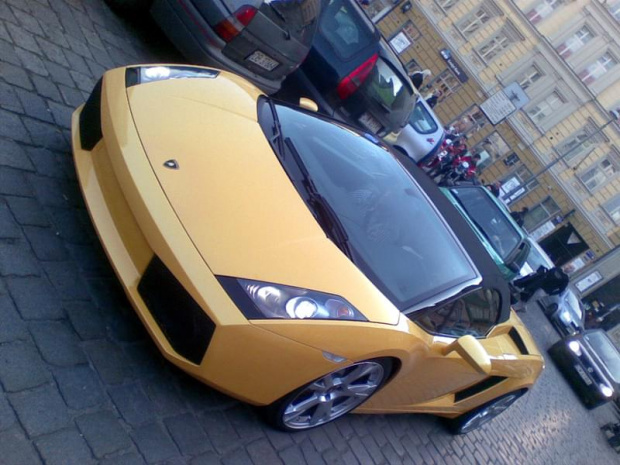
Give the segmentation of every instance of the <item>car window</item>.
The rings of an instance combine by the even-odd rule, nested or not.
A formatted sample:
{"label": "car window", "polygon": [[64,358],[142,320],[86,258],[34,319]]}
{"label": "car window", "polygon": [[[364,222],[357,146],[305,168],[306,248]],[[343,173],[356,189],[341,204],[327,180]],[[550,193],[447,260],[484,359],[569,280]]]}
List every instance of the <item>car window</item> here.
{"label": "car window", "polygon": [[[477,278],[477,272],[454,234],[418,185],[391,153],[384,147],[374,144],[360,133],[285,106],[277,106],[283,136],[291,138],[311,178],[316,191],[326,200],[344,228],[348,237],[348,245],[353,251],[356,265],[401,311],[464,282]],[[284,166],[295,161],[288,156],[283,159]],[[303,190],[296,184],[303,198]]]}
{"label": "car window", "polygon": [[352,57],[371,43],[374,39],[373,30],[369,28],[359,16],[352,6],[341,0],[331,0],[321,16],[319,27],[321,33],[334,49],[338,55],[344,59],[348,59]]}
{"label": "car window", "polygon": [[484,337],[497,323],[500,315],[501,303],[500,295],[495,289],[479,289],[437,308],[411,314],[412,319],[430,333],[458,338],[465,335],[471,335],[475,337]]}
{"label": "car window", "polygon": [[402,109],[409,100],[411,96],[411,91],[401,80],[398,74],[381,58],[379,58],[367,82],[367,89],[371,97],[375,100],[387,111],[394,111]]}
{"label": "car window", "polygon": [[419,134],[430,134],[436,132],[439,128],[436,120],[429,112],[424,105],[424,104],[418,101],[415,106],[409,119],[409,123]]}
{"label": "car window", "polygon": [[564,298],[566,305],[570,307],[575,313],[581,320],[583,316],[582,306],[580,301],[572,291],[568,290],[565,293]]}
{"label": "car window", "polygon": [[616,383],[620,383],[620,354],[611,341],[601,332],[595,331],[596,332],[587,333],[584,337],[607,368]]}
{"label": "car window", "polygon": [[534,246],[532,246],[529,253],[526,261],[530,268],[534,271],[538,270],[541,266],[548,269],[550,266],[547,259],[541,255],[538,249]]}
{"label": "car window", "polygon": [[310,45],[313,39],[318,16],[321,10],[321,0],[278,0],[276,1],[266,1],[261,4],[260,11],[274,22],[290,33],[290,35],[305,45]]}
{"label": "car window", "polygon": [[473,188],[454,188],[450,190],[465,210],[468,215],[481,231],[502,259],[506,260],[515,250],[521,241],[521,237],[504,213],[481,189]]}

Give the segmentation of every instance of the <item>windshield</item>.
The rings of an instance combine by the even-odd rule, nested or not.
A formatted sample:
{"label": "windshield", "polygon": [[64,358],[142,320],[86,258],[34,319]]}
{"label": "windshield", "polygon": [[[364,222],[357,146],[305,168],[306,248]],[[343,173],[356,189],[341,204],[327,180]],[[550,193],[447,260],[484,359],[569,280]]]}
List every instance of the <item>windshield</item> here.
{"label": "windshield", "polygon": [[620,384],[620,354],[609,339],[600,331],[597,331],[588,333],[584,336],[587,341],[607,368],[615,382]]}
{"label": "windshield", "polygon": [[313,39],[315,30],[317,23],[317,18],[321,10],[321,0],[265,0],[260,8],[261,12],[277,24],[281,25],[290,35],[302,43],[309,46]]}
{"label": "windshield", "polygon": [[521,242],[521,237],[504,213],[499,208],[481,189],[475,188],[452,188],[450,191],[457,199],[468,215],[480,230],[503,260],[505,260],[514,252]]}
{"label": "windshield", "polygon": [[577,297],[572,291],[568,290],[565,293],[564,298],[565,304],[577,315],[580,320],[583,318],[583,312],[580,300]]}
{"label": "windshield", "polygon": [[373,32],[355,10],[355,8],[340,0],[331,0],[321,16],[319,28],[321,33],[330,44],[339,56],[345,59],[350,58],[370,44],[374,38]]}
{"label": "windshield", "polygon": [[[477,277],[477,273],[456,238],[416,183],[387,149],[370,141],[361,134],[288,107],[275,105],[280,120],[282,135],[294,144],[296,157],[288,149],[280,158],[295,186],[316,216],[320,216],[311,200],[318,195],[324,200],[344,231],[340,238],[346,238],[352,260],[360,269],[401,311],[415,304]],[[263,105],[258,114],[266,133],[270,138],[273,125],[268,105]],[[302,182],[291,175],[298,169],[297,156],[303,164],[304,178]],[[311,180],[313,194],[307,191],[308,180]],[[332,240],[331,231],[320,222]]]}
{"label": "windshield", "polygon": [[409,123],[419,134],[431,134],[437,131],[439,127],[436,120],[427,109],[422,102],[418,101],[415,106],[413,111],[409,119]]}
{"label": "windshield", "polygon": [[374,68],[368,81],[368,88],[369,93],[385,110],[390,111],[401,110],[409,101],[411,94],[409,89],[401,80],[396,72],[381,58],[379,58]]}

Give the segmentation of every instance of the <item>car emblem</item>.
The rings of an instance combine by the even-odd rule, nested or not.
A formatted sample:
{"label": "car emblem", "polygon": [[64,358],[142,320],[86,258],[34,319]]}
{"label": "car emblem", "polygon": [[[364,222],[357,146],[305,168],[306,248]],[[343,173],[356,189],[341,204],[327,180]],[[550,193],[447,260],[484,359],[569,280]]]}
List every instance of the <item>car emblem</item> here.
{"label": "car emblem", "polygon": [[165,162],[164,161],[164,166],[170,169],[179,169],[179,166],[176,160],[172,159]]}

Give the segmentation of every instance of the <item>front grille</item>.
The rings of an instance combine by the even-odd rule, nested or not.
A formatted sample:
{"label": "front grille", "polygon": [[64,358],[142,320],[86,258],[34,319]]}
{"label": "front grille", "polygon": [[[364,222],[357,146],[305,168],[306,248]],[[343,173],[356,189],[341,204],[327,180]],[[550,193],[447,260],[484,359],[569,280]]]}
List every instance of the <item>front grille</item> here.
{"label": "front grille", "polygon": [[515,344],[522,355],[528,355],[529,353],[525,344],[521,336],[517,330],[513,327],[509,332],[509,335]]}
{"label": "front grille", "polygon": [[143,275],[138,286],[138,291],[162,332],[172,347],[179,355],[196,364],[200,364],[208,347],[215,330],[214,323],[159,258],[155,256],[151,261]]}
{"label": "front grille", "polygon": [[505,377],[496,376],[492,376],[487,378],[482,381],[467,388],[457,392],[454,399],[455,403],[466,399],[484,391],[498,384],[508,378]]}
{"label": "front grille", "polygon": [[102,139],[101,116],[101,104],[102,82],[102,77],[96,84],[92,92],[82,110],[79,121],[80,139],[82,148],[89,151],[93,149],[98,142]]}

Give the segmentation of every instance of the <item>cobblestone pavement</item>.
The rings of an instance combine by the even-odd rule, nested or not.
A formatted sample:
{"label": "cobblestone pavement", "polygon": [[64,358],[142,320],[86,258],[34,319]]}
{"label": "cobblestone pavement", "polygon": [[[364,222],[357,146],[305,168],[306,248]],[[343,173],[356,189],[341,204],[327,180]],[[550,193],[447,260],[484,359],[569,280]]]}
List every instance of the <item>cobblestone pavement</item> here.
{"label": "cobblestone pavement", "polygon": [[[95,236],[78,189],[70,155],[69,123],[72,110],[81,103],[106,68],[137,62],[182,60],[147,19],[138,26],[124,24],[99,0],[0,0],[0,464],[140,464],[145,463],[190,464],[334,464],[429,463],[558,464],[619,463],[598,429],[609,418],[610,410],[585,411],[553,366],[549,365],[534,390],[503,416],[477,432],[455,438],[446,433],[438,419],[421,415],[367,416],[351,415],[315,431],[290,435],[276,432],[261,424],[253,409],[199,384],[163,360],[130,309]],[[550,326],[535,308],[523,315],[543,349],[556,338]]]}

